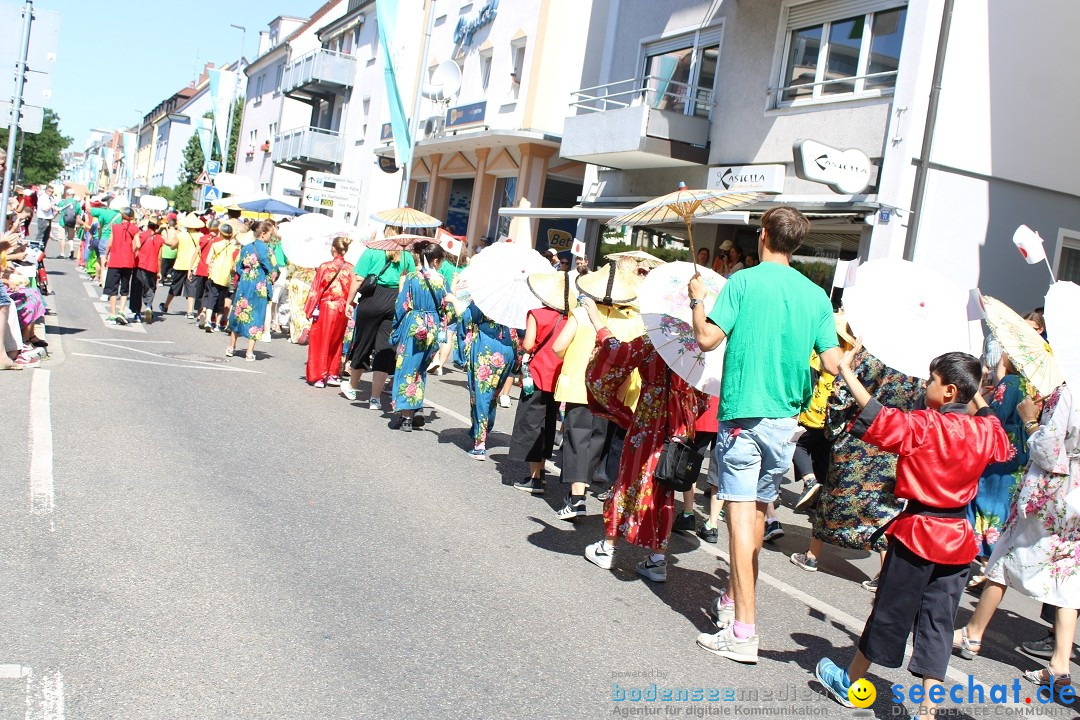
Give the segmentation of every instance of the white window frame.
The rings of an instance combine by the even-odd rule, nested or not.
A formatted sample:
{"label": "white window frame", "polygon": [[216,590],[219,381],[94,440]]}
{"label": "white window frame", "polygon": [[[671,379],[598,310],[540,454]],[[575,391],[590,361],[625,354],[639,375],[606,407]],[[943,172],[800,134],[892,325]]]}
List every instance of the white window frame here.
{"label": "white window frame", "polygon": [[281,87],[285,67],[285,63],[284,61],[276,65],[275,72],[275,82],[273,94],[274,97],[278,97],[281,93]]}
{"label": "white window frame", "polygon": [[[723,46],[724,22],[722,21],[710,26],[683,28],[660,35],[643,38],[640,42],[637,65],[639,72],[638,78],[644,78],[647,71],[645,65],[647,58],[660,52],[686,48],[693,49],[693,57],[689,85],[696,88],[700,70],[700,53],[703,48],[714,45],[718,46],[718,58],[722,56]],[[716,102],[716,90],[721,74],[718,67],[710,93],[712,98],[712,105],[708,116],[711,121]],[[696,98],[688,98],[685,103],[684,114],[694,116]]]}
{"label": "white window frame", "polygon": [[511,51],[511,73],[510,94],[513,99],[519,98],[527,59],[526,51],[528,44],[528,37],[522,37],[511,41],[510,45]]}
{"label": "white window frame", "polygon": [[1059,228],[1058,237],[1058,241],[1056,246],[1052,265],[1055,277],[1057,277],[1060,271],[1060,265],[1063,248],[1068,248],[1075,251],[1080,252],[1080,230],[1076,230],[1064,228]]}
{"label": "white window frame", "polygon": [[490,82],[493,63],[493,49],[489,49],[478,52],[481,86],[482,90],[486,92],[489,86]]}
{"label": "white window frame", "polygon": [[[806,0],[787,0],[782,4],[777,35],[777,44],[774,57],[768,110],[779,110],[887,97],[894,94],[896,87],[865,89],[864,76],[868,67],[872,22],[871,17],[874,13],[883,12],[909,6],[908,0]],[[813,2],[821,6],[818,19],[810,24],[800,23],[800,27],[811,27],[819,22],[823,25],[821,44],[814,83],[820,83],[823,79],[829,51],[829,33],[832,21],[847,19],[862,12],[864,25],[863,34],[864,42],[860,49],[859,63],[855,78],[855,91],[850,93],[822,95],[822,84],[813,85],[813,97],[784,101],[783,93],[788,56],[792,33],[799,28],[790,26],[789,17],[792,9]]]}
{"label": "white window frame", "polygon": [[261,105],[263,101],[263,89],[266,73],[261,73],[256,77],[255,100],[253,104],[256,107]]}

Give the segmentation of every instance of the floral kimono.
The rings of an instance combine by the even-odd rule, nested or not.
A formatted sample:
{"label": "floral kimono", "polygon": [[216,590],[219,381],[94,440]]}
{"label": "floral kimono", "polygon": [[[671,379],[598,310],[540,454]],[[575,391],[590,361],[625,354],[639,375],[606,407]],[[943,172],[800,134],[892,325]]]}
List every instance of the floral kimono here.
{"label": "floral kimono", "polygon": [[459,320],[459,327],[466,326],[463,332],[468,341],[464,351],[471,401],[471,435],[476,449],[485,449],[487,433],[493,427],[497,405],[497,396],[513,367],[520,352],[520,342],[516,331],[496,323],[485,316],[474,304],[470,304]]}
{"label": "floral kimono", "polygon": [[310,320],[304,313],[303,309],[306,303],[316,271],[315,269],[303,268],[290,264],[288,268],[287,293],[289,308],[289,326],[290,342],[299,343],[305,331],[310,329],[311,324]]}
{"label": "floral kimono", "polygon": [[1012,505],[1011,512],[988,563],[987,578],[1012,587],[1042,602],[1066,608],[1080,608],[1080,496],[1080,408],[1072,397],[1068,386],[1062,385],[1056,389],[1046,401],[1041,418],[1042,424],[1029,438],[1028,447],[1030,462]]}
{"label": "floral kimono", "polygon": [[438,348],[437,335],[442,324],[441,317],[443,313],[451,312],[447,308],[444,280],[438,272],[423,269],[407,273],[396,301],[394,327],[389,341],[396,347],[396,366],[392,387],[394,412],[417,410],[423,407],[427,367]]}
{"label": "floral kimono", "polygon": [[306,369],[306,380],[311,383],[337,376],[340,367],[344,334],[349,317],[347,296],[354,267],[339,256],[323,264],[318,268],[304,308],[305,316],[312,319]]}
{"label": "floral kimono", "polygon": [[969,507],[968,518],[974,528],[976,541],[979,545],[979,557],[989,557],[1009,514],[1011,504],[1028,463],[1027,434],[1023,422],[1017,412],[1017,406],[1028,393],[1028,383],[1022,376],[1010,374],[1000,380],[987,404],[998,418],[1016,451],[1013,460],[988,465],[979,481],[978,493]]}
{"label": "floral kimono", "polygon": [[[622,537],[632,544],[660,552],[666,549],[674,518],[674,491],[655,480],[654,473],[664,444],[670,436],[691,437],[696,419],[708,406],[706,396],[690,386],[670,370],[645,334],[626,342],[619,341],[606,328],[597,333],[597,346],[586,370],[586,383],[590,399],[589,409],[628,430],[613,491],[604,505],[605,535]],[[641,388],[635,412],[619,398],[624,385],[634,370],[640,370]]]}
{"label": "floral kimono", "polygon": [[255,338],[262,334],[265,326],[265,317],[271,289],[270,275],[277,268],[267,246],[262,240],[257,240],[242,247],[234,271],[240,276],[231,308],[228,326],[230,331],[246,338]]}

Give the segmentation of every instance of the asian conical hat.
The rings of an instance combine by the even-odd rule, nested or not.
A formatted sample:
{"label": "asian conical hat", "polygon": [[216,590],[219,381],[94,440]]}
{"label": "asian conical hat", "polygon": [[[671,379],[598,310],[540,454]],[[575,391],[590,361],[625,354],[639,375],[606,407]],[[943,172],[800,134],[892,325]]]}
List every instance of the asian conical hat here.
{"label": "asian conical hat", "polygon": [[182,216],[178,221],[178,225],[186,229],[201,229],[205,227],[205,223],[199,218],[193,214],[189,213]]}
{"label": "asian conical hat", "polygon": [[568,272],[532,273],[527,278],[527,283],[531,291],[546,307],[565,314],[573,310],[577,305],[577,296],[578,292],[571,281]]}
{"label": "asian conical hat", "polygon": [[625,269],[618,269],[615,263],[610,263],[605,266],[587,274],[578,276],[576,282],[579,291],[600,304],[607,305],[630,305],[636,300],[641,277],[635,273]]}

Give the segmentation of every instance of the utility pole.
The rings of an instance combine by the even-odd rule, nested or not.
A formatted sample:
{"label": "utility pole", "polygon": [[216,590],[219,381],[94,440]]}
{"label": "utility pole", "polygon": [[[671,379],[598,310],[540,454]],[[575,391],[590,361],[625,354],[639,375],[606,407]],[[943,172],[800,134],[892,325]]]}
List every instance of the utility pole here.
{"label": "utility pole", "polygon": [[33,17],[33,0],[26,0],[23,12],[23,26],[19,60],[16,64],[15,79],[15,94],[12,100],[12,106],[7,147],[8,162],[5,166],[2,189],[0,193],[0,207],[6,212],[12,185],[12,159],[15,155],[16,145],[16,137],[18,133],[21,116],[23,97],[23,90],[27,65],[31,28]]}

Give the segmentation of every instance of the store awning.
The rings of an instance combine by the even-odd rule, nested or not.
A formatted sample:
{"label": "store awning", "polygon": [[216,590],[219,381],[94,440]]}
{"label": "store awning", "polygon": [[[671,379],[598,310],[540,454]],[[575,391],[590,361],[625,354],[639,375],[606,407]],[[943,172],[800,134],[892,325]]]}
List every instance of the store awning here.
{"label": "store awning", "polygon": [[[498,212],[500,216],[513,218],[517,217],[547,219],[576,219],[597,220],[603,222],[622,214],[631,207],[588,207],[576,206],[569,208],[554,208],[532,207],[528,208],[512,207],[501,208]],[[695,218],[694,223],[717,224],[732,224],[745,225],[749,224],[750,212],[727,212]]]}

